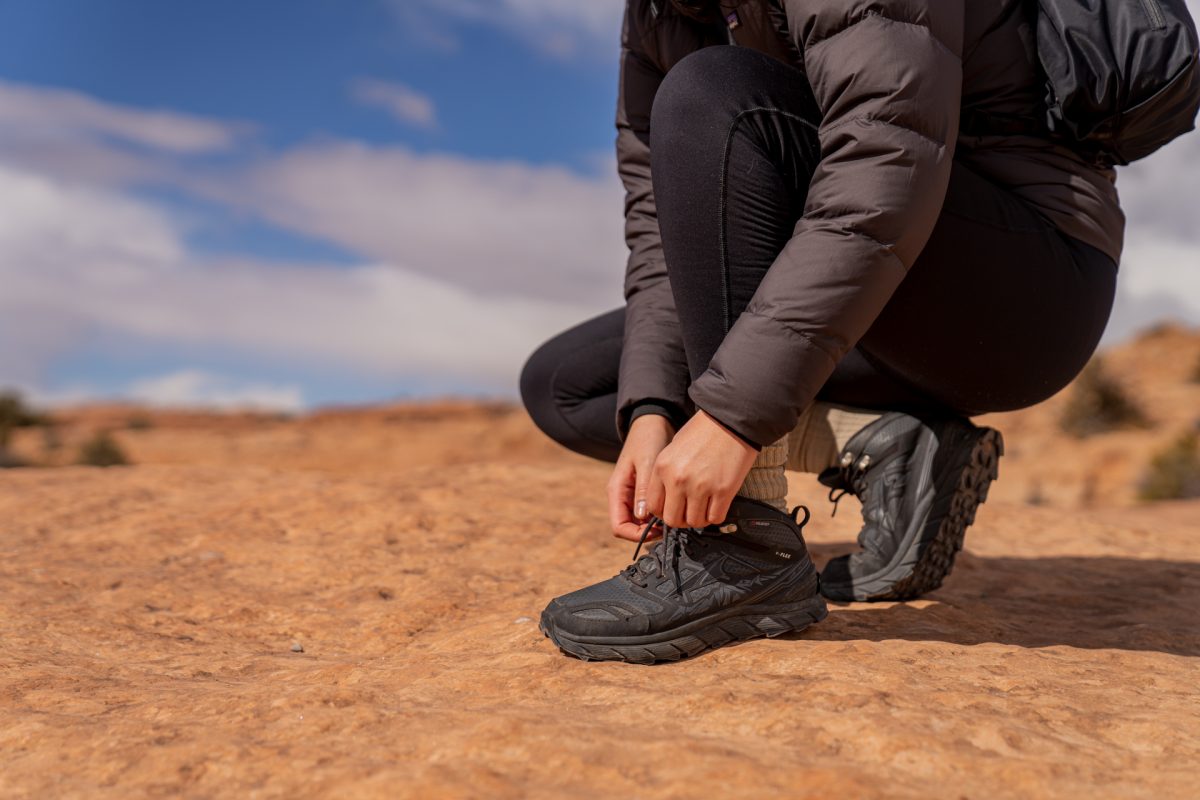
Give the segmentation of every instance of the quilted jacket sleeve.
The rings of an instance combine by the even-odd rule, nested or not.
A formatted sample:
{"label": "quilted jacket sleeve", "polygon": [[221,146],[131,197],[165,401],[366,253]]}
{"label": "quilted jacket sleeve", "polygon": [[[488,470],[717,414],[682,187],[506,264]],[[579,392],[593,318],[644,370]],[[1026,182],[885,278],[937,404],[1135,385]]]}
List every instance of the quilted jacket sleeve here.
{"label": "quilted jacket sleeve", "polygon": [[766,275],[745,312],[738,318],[710,365],[688,390],[695,404],[754,442],[770,443],[790,431],[842,357],[862,337],[888,301],[927,242],[945,199],[958,124],[962,81],[961,56],[965,0],[782,0],[793,39],[803,55],[805,68],[823,115],[818,131],[822,155],[811,182],[805,209],[792,237]]}
{"label": "quilted jacket sleeve", "polygon": [[634,407],[646,400],[668,410],[678,426],[692,410],[687,392],[690,378],[678,319],[665,265],[652,186],[649,141],[650,115],[654,98],[665,74],[642,49],[642,28],[651,22],[647,3],[631,0],[627,5],[622,41],[617,121],[618,170],[626,191],[625,208],[626,238],[630,251],[624,286],[626,303],[625,344],[621,358],[618,385],[617,431],[624,440]]}

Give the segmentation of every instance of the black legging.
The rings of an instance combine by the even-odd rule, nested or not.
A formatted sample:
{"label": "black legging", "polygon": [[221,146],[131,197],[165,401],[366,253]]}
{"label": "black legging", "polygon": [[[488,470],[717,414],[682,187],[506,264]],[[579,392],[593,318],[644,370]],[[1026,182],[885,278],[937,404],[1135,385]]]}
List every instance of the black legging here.
{"label": "black legging", "polygon": [[[927,244],[892,299],[823,387],[819,399],[866,408],[970,415],[1030,406],[1056,393],[1077,374],[1096,348],[1111,311],[1118,266],[1102,251],[1061,233],[1022,200],[954,160],[943,209]],[[735,47],[711,47],[687,57],[668,74],[656,97],[651,124],[652,175],[664,248],[692,380],[701,374],[790,236],[802,210],[819,151],[814,132],[799,119],[816,121],[818,112],[802,73],[754,51]],[[529,358],[520,377],[524,405],[542,431],[568,448],[599,459],[615,461],[621,446],[615,423],[617,378],[624,328],[623,308],[585,322],[548,341]],[[690,102],[699,90],[708,102]]]}

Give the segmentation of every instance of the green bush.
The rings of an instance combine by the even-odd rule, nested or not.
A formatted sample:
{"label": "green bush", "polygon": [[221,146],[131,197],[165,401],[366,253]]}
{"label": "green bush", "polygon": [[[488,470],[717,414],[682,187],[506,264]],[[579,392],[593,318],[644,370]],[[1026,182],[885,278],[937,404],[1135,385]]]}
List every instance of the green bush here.
{"label": "green bush", "polygon": [[131,431],[143,431],[152,429],[155,426],[153,420],[147,415],[143,413],[139,413],[130,416],[126,421],[126,428]]}
{"label": "green bush", "polygon": [[28,427],[45,424],[45,418],[28,407],[19,393],[12,391],[0,392],[0,448],[5,447],[10,441],[13,430],[20,427]]}
{"label": "green bush", "polygon": [[107,431],[100,431],[81,446],[77,463],[90,466],[105,467],[126,465],[130,463],[123,450],[112,436]]}
{"label": "green bush", "polygon": [[1122,385],[1108,374],[1101,359],[1095,357],[1084,369],[1074,383],[1068,403],[1060,418],[1060,426],[1063,431],[1077,438],[1123,429],[1149,427],[1149,420],[1138,404],[1131,398]]}
{"label": "green bush", "polygon": [[1139,488],[1139,496],[1142,500],[1151,501],[1196,498],[1200,497],[1200,438],[1196,431],[1190,431],[1177,439],[1165,449],[1153,457],[1142,478]]}

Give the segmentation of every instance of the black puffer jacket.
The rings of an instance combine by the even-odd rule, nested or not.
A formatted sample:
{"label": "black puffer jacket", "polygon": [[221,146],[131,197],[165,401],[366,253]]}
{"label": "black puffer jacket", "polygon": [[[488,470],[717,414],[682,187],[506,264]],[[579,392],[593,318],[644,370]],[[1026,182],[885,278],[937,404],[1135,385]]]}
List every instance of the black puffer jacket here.
{"label": "black puffer jacket", "polygon": [[811,181],[804,215],[746,311],[739,317],[705,374],[689,385],[685,356],[662,253],[650,175],[649,124],[654,95],[667,71],[686,55],[704,46],[728,43],[726,30],[678,15],[667,0],[627,0],[618,115],[618,165],[626,190],[626,230],[630,253],[626,276],[627,319],[620,374],[617,425],[624,437],[632,407],[645,399],[666,402],[688,413],[698,406],[754,441],[767,444],[787,433],[842,357],[865,333],[928,241],[944,200],[952,158],[1014,192],[1061,230],[1119,259],[1125,229],[1112,170],[1092,167],[1067,148],[1038,134],[995,133],[1042,117],[1042,85],[1031,40],[1030,2],[1012,0],[726,0],[739,13],[735,39],[805,71],[824,115],[818,130],[823,155]]}

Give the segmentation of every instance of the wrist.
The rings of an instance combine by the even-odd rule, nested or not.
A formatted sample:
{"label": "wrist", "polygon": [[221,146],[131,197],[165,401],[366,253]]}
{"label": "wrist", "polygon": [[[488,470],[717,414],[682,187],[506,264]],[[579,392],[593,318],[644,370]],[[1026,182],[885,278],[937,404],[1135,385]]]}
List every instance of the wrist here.
{"label": "wrist", "polygon": [[726,433],[744,445],[757,452],[761,452],[764,447],[750,439],[712,415],[700,408],[697,413],[718,427]]}

